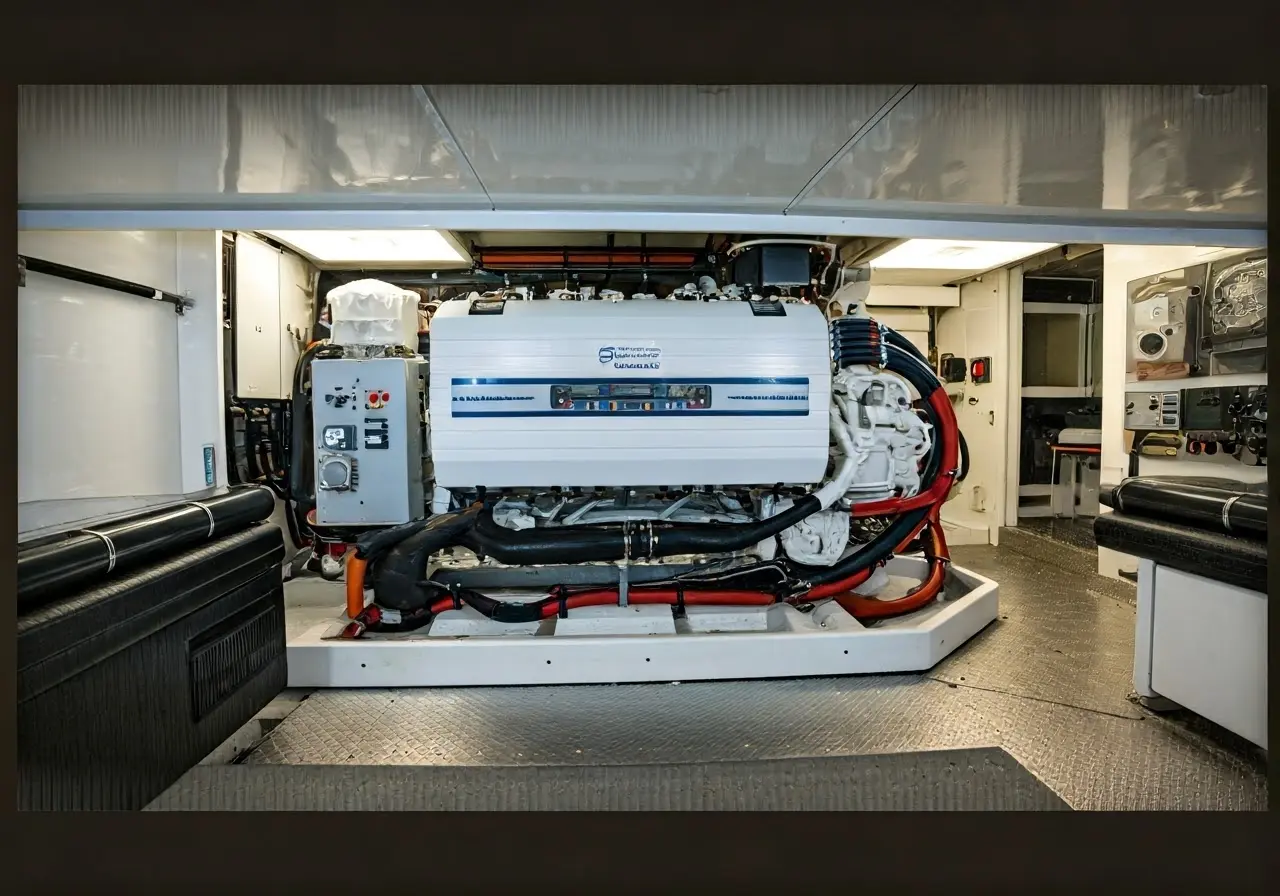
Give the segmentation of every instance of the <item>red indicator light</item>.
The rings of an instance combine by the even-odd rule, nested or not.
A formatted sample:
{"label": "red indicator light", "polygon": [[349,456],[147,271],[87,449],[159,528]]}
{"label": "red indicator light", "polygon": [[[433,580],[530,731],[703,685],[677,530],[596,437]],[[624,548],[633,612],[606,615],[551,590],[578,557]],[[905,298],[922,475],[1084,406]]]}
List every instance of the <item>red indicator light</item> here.
{"label": "red indicator light", "polygon": [[391,395],[387,392],[383,392],[381,396],[383,402],[389,402]]}

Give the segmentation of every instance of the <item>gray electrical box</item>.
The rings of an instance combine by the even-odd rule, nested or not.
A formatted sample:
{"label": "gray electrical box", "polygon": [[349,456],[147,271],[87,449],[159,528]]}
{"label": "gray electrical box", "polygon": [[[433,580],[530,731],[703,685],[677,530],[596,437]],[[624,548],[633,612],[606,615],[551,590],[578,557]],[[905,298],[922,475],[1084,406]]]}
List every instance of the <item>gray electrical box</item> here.
{"label": "gray electrical box", "polygon": [[417,358],[323,359],[312,363],[312,401],[313,407],[317,517],[318,525],[396,525],[425,517],[424,472],[426,361]]}

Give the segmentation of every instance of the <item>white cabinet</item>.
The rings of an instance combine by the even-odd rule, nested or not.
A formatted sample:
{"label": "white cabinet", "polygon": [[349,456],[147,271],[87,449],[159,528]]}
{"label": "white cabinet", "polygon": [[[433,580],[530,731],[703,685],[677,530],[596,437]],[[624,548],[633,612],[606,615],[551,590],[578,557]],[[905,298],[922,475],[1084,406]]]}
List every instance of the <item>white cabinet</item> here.
{"label": "white cabinet", "polygon": [[299,257],[275,248],[251,236],[238,233],[236,241],[235,274],[235,388],[237,397],[250,400],[285,399],[291,397],[294,366],[310,331],[313,303],[310,295],[312,272],[309,264]]}

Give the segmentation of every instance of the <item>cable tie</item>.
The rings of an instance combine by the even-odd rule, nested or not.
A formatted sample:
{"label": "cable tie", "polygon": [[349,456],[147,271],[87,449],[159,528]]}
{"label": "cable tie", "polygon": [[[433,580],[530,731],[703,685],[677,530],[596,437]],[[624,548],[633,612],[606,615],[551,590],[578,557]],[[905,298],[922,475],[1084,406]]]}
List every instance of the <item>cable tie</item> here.
{"label": "cable tie", "polygon": [[84,529],[79,531],[85,534],[96,537],[103,541],[108,551],[108,566],[106,572],[109,574],[114,570],[118,557],[116,548],[111,538],[104,533],[93,530]]}
{"label": "cable tie", "polygon": [[212,510],[204,503],[196,501],[190,501],[191,505],[199,508],[204,511],[209,521],[209,527],[207,537],[212,539],[215,529],[215,520]]}

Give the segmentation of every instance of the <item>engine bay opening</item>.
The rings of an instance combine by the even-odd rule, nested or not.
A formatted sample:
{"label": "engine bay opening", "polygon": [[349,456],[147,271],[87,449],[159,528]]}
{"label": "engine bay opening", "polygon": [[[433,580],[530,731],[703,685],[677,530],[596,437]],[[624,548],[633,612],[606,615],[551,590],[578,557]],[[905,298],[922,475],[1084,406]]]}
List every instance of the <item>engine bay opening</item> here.
{"label": "engine bay opening", "polygon": [[[755,235],[541,235],[453,235],[470,266],[429,269],[331,269],[320,272],[318,330],[294,369],[284,496],[294,538],[314,551],[323,576],[346,579],[347,639],[423,629],[443,615],[465,610],[501,624],[533,623],[590,607],[668,606],[678,619],[692,606],[786,606],[806,612],[829,601],[866,623],[915,611],[943,595],[949,559],[938,510],[964,472],[965,448],[949,398],[921,348],[872,317],[855,287],[869,278],[864,261],[891,242]],[[878,599],[890,582],[884,567],[897,555],[918,555],[924,561],[920,583],[891,599]],[[494,585],[515,584],[528,593],[494,597]]]}

